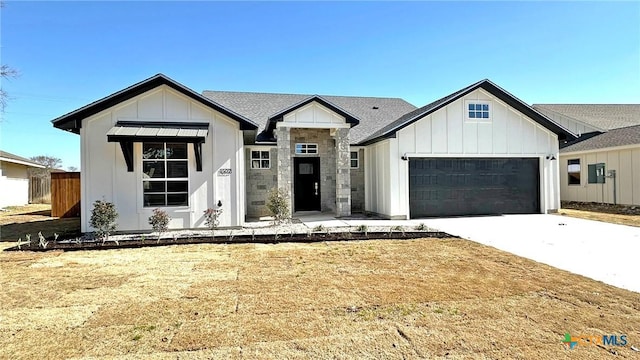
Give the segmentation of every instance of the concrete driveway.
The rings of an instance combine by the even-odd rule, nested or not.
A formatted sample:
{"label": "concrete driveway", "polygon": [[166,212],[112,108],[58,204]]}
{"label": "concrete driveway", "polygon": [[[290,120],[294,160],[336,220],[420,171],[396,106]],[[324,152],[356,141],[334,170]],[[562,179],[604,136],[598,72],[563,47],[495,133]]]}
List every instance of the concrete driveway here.
{"label": "concrete driveway", "polygon": [[556,215],[514,215],[456,218],[423,219],[427,226],[524,257],[616,286],[640,293],[640,228]]}

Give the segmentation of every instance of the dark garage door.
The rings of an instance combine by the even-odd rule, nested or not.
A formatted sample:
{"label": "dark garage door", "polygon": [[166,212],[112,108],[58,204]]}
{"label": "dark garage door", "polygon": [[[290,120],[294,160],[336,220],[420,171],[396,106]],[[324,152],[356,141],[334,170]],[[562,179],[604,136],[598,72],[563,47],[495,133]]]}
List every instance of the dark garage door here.
{"label": "dark garage door", "polygon": [[539,213],[539,158],[411,158],[409,162],[409,170],[410,214],[411,218],[434,216],[534,213]]}

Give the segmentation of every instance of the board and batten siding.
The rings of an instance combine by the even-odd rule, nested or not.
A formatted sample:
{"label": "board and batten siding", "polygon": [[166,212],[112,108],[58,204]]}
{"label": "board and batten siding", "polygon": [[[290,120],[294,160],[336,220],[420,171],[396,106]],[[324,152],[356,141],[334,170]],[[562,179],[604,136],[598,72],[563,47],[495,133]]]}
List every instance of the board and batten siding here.
{"label": "board and batten siding", "polygon": [[[83,120],[81,131],[81,184],[82,232],[92,231],[89,221],[94,201],[103,199],[114,203],[119,214],[117,230],[140,230],[151,229],[148,220],[154,208],[143,207],[142,180],[142,143],[134,143],[134,172],[128,172],[124,158],[118,143],[107,142],[107,131],[120,120],[133,121],[209,122],[209,131],[202,148],[202,171],[196,171],[193,145],[188,144],[189,176],[189,207],[164,207],[171,217],[170,228],[193,228],[205,226],[204,211],[208,208],[216,208],[216,204],[221,200],[223,212],[220,221],[220,226],[238,226],[243,222],[244,214],[244,159],[242,134],[237,122],[163,85],[135,97]],[[231,169],[231,175],[219,176],[218,169]]]}
{"label": "board and batten siding", "polygon": [[[561,200],[566,201],[596,202],[613,203],[613,179],[605,178],[605,184],[588,184],[588,164],[605,163],[605,174],[612,170],[616,170],[616,203],[628,205],[640,205],[640,145],[635,146],[613,149],[603,149],[595,151],[561,154],[560,160],[561,174]],[[580,159],[580,185],[568,185],[568,163],[569,159]]]}
{"label": "board and batten siding", "polygon": [[283,117],[283,122],[277,124],[279,126],[306,127],[334,128],[339,127],[348,127],[343,116],[341,116],[324,106],[316,102],[311,102],[311,103],[300,108],[288,114]]}
{"label": "board and batten siding", "polygon": [[[409,218],[409,190],[408,161],[400,160],[405,153],[409,158],[454,157],[486,158],[497,157],[532,157],[539,158],[540,170],[540,212],[554,211],[560,208],[558,161],[546,160],[547,155],[553,155],[558,159],[558,144],[557,135],[509,106],[481,88],[471,93],[397,131],[396,137],[375,143],[367,147],[365,178],[371,190],[366,192],[365,207],[367,211],[378,213],[390,218]],[[465,107],[468,100],[491,101],[491,121],[470,121],[465,119]],[[382,173],[378,169],[388,169]]]}

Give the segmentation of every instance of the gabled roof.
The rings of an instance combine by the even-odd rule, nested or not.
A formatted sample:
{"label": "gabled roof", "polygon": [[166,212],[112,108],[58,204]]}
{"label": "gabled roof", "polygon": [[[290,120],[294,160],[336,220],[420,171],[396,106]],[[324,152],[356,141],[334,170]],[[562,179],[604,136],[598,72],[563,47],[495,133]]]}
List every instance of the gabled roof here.
{"label": "gabled roof", "polygon": [[480,81],[444,97],[404,115],[364,139],[359,143],[362,145],[367,145],[387,138],[394,137],[396,132],[407,126],[436,111],[474,91],[481,88],[495,96],[499,99],[551,131],[557,134],[560,140],[571,140],[576,138],[576,135],[551,119],[537,111],[522,101],[487,79]]}
{"label": "gabled roof", "polygon": [[609,131],[576,143],[561,149],[560,153],[568,153],[572,152],[594,150],[629,145],[640,145],[640,125],[637,125],[628,127],[615,129]]}
{"label": "gabled roof", "polygon": [[313,102],[316,102],[330,109],[340,115],[346,118],[346,122],[354,126],[359,124],[359,119],[345,110],[325,99],[319,95],[313,95],[302,101],[287,108],[283,109],[277,113],[269,117],[268,121],[281,121],[286,114],[296,110]]}
{"label": "gabled roof", "polygon": [[4,151],[0,151],[0,161],[4,162],[8,162],[26,166],[39,168],[43,168],[46,167],[42,165],[32,161],[32,160],[16,155]]}
{"label": "gabled roof", "polygon": [[532,107],[550,117],[553,118],[554,114],[559,114],[573,119],[604,131],[637,125],[640,125],[640,104],[534,104]]}
{"label": "gabled roof", "polygon": [[188,97],[239,122],[241,129],[246,130],[256,129],[257,125],[252,121],[223,106],[208,98],[203,96],[162,74],[158,74],[103,98],[55,119],[52,122],[54,127],[79,134],[82,124],[82,120],[97,113],[150,90],[162,85],[166,85]]}
{"label": "gabled roof", "polygon": [[307,101],[312,101],[319,98],[359,120],[359,124],[350,129],[350,142],[354,145],[377,130],[406,113],[417,108],[403,99],[395,98],[366,97],[319,95],[266,93],[218,91],[203,91],[204,96],[235,111],[258,124],[262,129],[266,129],[270,118],[297,105],[303,104]]}

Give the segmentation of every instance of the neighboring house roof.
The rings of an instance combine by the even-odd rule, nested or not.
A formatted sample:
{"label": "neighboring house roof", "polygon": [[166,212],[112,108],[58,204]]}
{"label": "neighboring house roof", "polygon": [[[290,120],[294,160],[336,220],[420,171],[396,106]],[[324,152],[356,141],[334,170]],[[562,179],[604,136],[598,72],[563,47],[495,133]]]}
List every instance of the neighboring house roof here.
{"label": "neighboring house roof", "polygon": [[546,128],[558,135],[560,140],[572,140],[576,138],[576,135],[553,120],[537,111],[522,101],[487,79],[478,82],[426,105],[422,107],[404,115],[361,141],[361,144],[370,144],[390,137],[394,137],[396,132],[472,92],[480,88],[485,90]]}
{"label": "neighboring house roof", "polygon": [[32,167],[40,168],[44,168],[46,167],[42,165],[32,161],[32,160],[19,156],[4,151],[0,151],[0,161],[13,163],[27,166]]}
{"label": "neighboring house roof", "polygon": [[559,151],[562,153],[566,153],[599,149],[629,145],[640,144],[640,125],[633,126],[615,129],[587,139],[564,148]]}
{"label": "neighboring house roof", "polygon": [[555,113],[571,118],[604,131],[637,125],[640,125],[640,104],[534,104],[532,107],[550,117],[553,117]]}
{"label": "neighboring house roof", "polygon": [[351,128],[350,133],[350,142],[354,144],[359,142],[377,130],[401,116],[417,108],[403,99],[396,98],[364,97],[319,95],[264,93],[217,91],[203,91],[204,96],[235,111],[258,124],[262,129],[266,129],[270,119],[290,111],[298,105],[303,104],[308,100],[321,99],[338,108],[349,116],[342,115],[348,118],[350,116],[359,121],[358,125]]}
{"label": "neighboring house roof", "polygon": [[97,113],[148,91],[162,85],[166,85],[177,91],[206,106],[226,115],[240,123],[241,129],[246,130],[256,129],[257,125],[252,121],[223,106],[210,99],[205,97],[162,74],[158,74],[149,78],[87,105],[53,120],[52,121],[54,127],[79,134],[82,124],[82,120]]}

